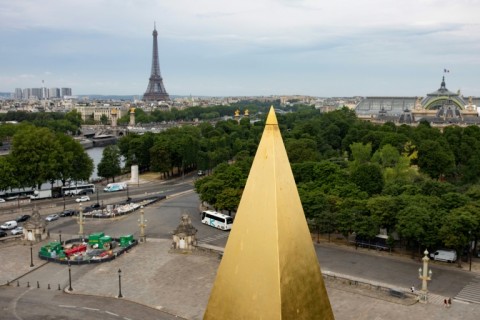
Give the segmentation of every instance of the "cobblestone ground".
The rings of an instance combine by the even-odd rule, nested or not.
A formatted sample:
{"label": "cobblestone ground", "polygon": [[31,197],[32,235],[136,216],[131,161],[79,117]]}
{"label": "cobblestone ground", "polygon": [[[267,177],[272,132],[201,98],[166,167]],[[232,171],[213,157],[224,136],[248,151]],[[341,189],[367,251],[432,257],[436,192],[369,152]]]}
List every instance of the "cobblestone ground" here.
{"label": "cobblestone ground", "polygon": [[[122,269],[122,293],[125,299],[160,309],[187,319],[202,319],[220,260],[216,254],[191,254],[169,253],[171,241],[149,239],[147,243],[138,245],[121,258],[97,266],[73,281],[74,294],[83,294],[116,297],[118,293],[118,269]],[[455,300],[450,308],[444,308],[442,298],[431,295],[429,304],[421,304],[412,300],[395,298],[375,290],[365,289],[337,281],[325,281],[336,319],[385,320],[408,318],[410,320],[423,319],[450,319],[475,320],[480,319],[480,304],[470,304]],[[44,262],[33,256],[34,268],[30,268],[30,247],[16,244],[2,244],[0,248],[0,254],[2,261],[0,265],[0,284],[5,284],[7,280],[11,280],[36,268]],[[33,248],[35,253],[39,248]]]}

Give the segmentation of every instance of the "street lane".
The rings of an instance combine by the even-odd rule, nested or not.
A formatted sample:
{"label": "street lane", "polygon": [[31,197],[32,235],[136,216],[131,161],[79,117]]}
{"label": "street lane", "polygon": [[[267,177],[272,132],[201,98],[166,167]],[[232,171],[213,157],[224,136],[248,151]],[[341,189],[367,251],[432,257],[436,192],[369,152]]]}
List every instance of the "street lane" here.
{"label": "street lane", "polygon": [[[418,279],[418,269],[422,266],[422,262],[400,257],[379,255],[373,250],[356,250],[352,247],[345,248],[340,246],[324,244],[314,246],[319,259],[322,270],[348,275],[358,278],[366,279],[377,282],[389,284],[393,287],[406,288],[410,288],[413,284],[417,289],[421,288],[421,280]],[[453,265],[443,265],[431,262],[428,267],[433,271],[432,280],[428,282],[428,288],[430,292],[449,297],[454,297],[469,283],[475,278],[476,274],[459,270]]]}
{"label": "street lane", "polygon": [[69,294],[56,290],[48,290],[44,288],[37,289],[36,287],[27,288],[25,287],[0,287],[0,309],[1,307],[0,319],[12,319],[33,320],[48,319],[53,320],[57,319],[68,320],[97,320],[101,319],[110,320],[114,319],[133,320],[155,319],[164,320],[182,319],[164,312],[135,303],[127,300],[95,296],[89,296]]}

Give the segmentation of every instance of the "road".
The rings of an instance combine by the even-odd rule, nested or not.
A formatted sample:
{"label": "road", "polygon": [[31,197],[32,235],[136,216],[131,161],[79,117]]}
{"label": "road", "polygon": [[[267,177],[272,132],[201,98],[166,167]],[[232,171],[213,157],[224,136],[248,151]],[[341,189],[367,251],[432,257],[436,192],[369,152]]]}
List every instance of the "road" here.
{"label": "road", "polygon": [[[351,247],[346,248],[333,245],[324,244],[315,246],[316,252],[320,262],[322,271],[327,271],[376,282],[389,284],[394,288],[409,288],[413,285],[417,288],[421,288],[421,280],[418,279],[418,268],[421,267],[421,262],[414,260],[385,255],[380,255],[374,250],[368,251],[364,249],[356,251]],[[429,291],[435,294],[450,297],[454,297],[468,284],[474,281],[477,276],[476,274],[458,270],[455,265],[439,264],[430,263],[429,267],[432,271],[432,279],[428,284]]]}
{"label": "road", "polygon": [[41,320],[45,319],[54,320],[58,319],[67,320],[96,320],[100,319],[111,320],[134,320],[153,319],[168,320],[180,318],[161,311],[125,300],[103,297],[99,297],[79,295],[70,295],[57,290],[49,290],[45,288],[38,289],[35,287],[26,288],[22,287],[0,287],[0,319],[33,320]]}

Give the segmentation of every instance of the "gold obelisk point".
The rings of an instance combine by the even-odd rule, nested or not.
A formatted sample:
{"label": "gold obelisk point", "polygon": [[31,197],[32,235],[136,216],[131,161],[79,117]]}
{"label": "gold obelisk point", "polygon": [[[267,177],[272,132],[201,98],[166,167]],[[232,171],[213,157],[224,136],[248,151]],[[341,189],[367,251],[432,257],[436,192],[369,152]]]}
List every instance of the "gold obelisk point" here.
{"label": "gold obelisk point", "polygon": [[333,314],[298,193],[273,107],[267,117],[266,124],[242,197],[209,300],[204,319],[232,320],[237,319],[334,319]]}

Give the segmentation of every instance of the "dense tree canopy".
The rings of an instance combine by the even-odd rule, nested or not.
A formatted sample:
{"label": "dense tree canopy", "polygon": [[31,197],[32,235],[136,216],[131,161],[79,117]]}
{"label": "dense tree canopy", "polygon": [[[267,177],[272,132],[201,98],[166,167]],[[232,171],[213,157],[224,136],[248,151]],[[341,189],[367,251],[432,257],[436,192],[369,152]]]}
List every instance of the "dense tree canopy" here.
{"label": "dense tree canopy", "polygon": [[9,156],[0,157],[0,166],[2,167],[0,177],[0,190],[12,188],[22,188],[29,187],[40,188],[43,183],[57,180],[61,180],[64,184],[68,181],[75,181],[88,180],[93,171],[93,160],[89,157],[80,143],[69,136],[60,133],[56,133],[45,127],[37,127],[32,125],[25,124],[17,126],[14,132]]}
{"label": "dense tree canopy", "polygon": [[[442,132],[423,120],[417,127],[387,123],[380,125],[358,120],[354,111],[345,108],[324,114],[309,106],[295,105],[277,117],[306,216],[322,233],[340,232],[346,236],[354,234],[365,239],[373,239],[381,228],[392,234],[403,244],[415,250],[425,246],[430,249],[443,246],[461,250],[471,240],[478,240],[480,236],[480,150],[480,128],[475,126],[447,128]],[[112,178],[119,174],[119,157],[123,155],[127,166],[136,163],[141,169],[162,172],[165,176],[180,175],[193,170],[202,169],[210,174],[194,182],[201,200],[220,210],[234,212],[238,205],[264,126],[264,119],[270,103],[243,102],[232,106],[197,107],[180,110],[146,112],[138,108],[135,110],[138,122],[180,121],[182,125],[159,133],[129,134],[118,141],[118,147],[108,148],[98,168],[100,176]],[[13,120],[23,118],[40,126],[30,130],[27,124],[0,126],[0,139],[6,143],[11,143],[15,150],[7,157],[0,158],[0,188],[30,186],[55,177],[63,180],[80,179],[91,170],[79,147],[58,132],[74,134],[62,121],[67,121],[76,129],[81,122],[77,113],[73,112],[57,119],[58,123],[52,125],[49,118],[7,114],[2,117]],[[237,108],[242,115],[249,109],[250,118],[219,120],[217,117],[232,116]],[[30,164],[26,159],[38,159],[41,165]],[[86,162],[87,166],[79,170],[81,162]],[[72,165],[71,159],[83,159]],[[47,155],[39,150],[49,150]],[[42,141],[35,140],[41,135]]]}

